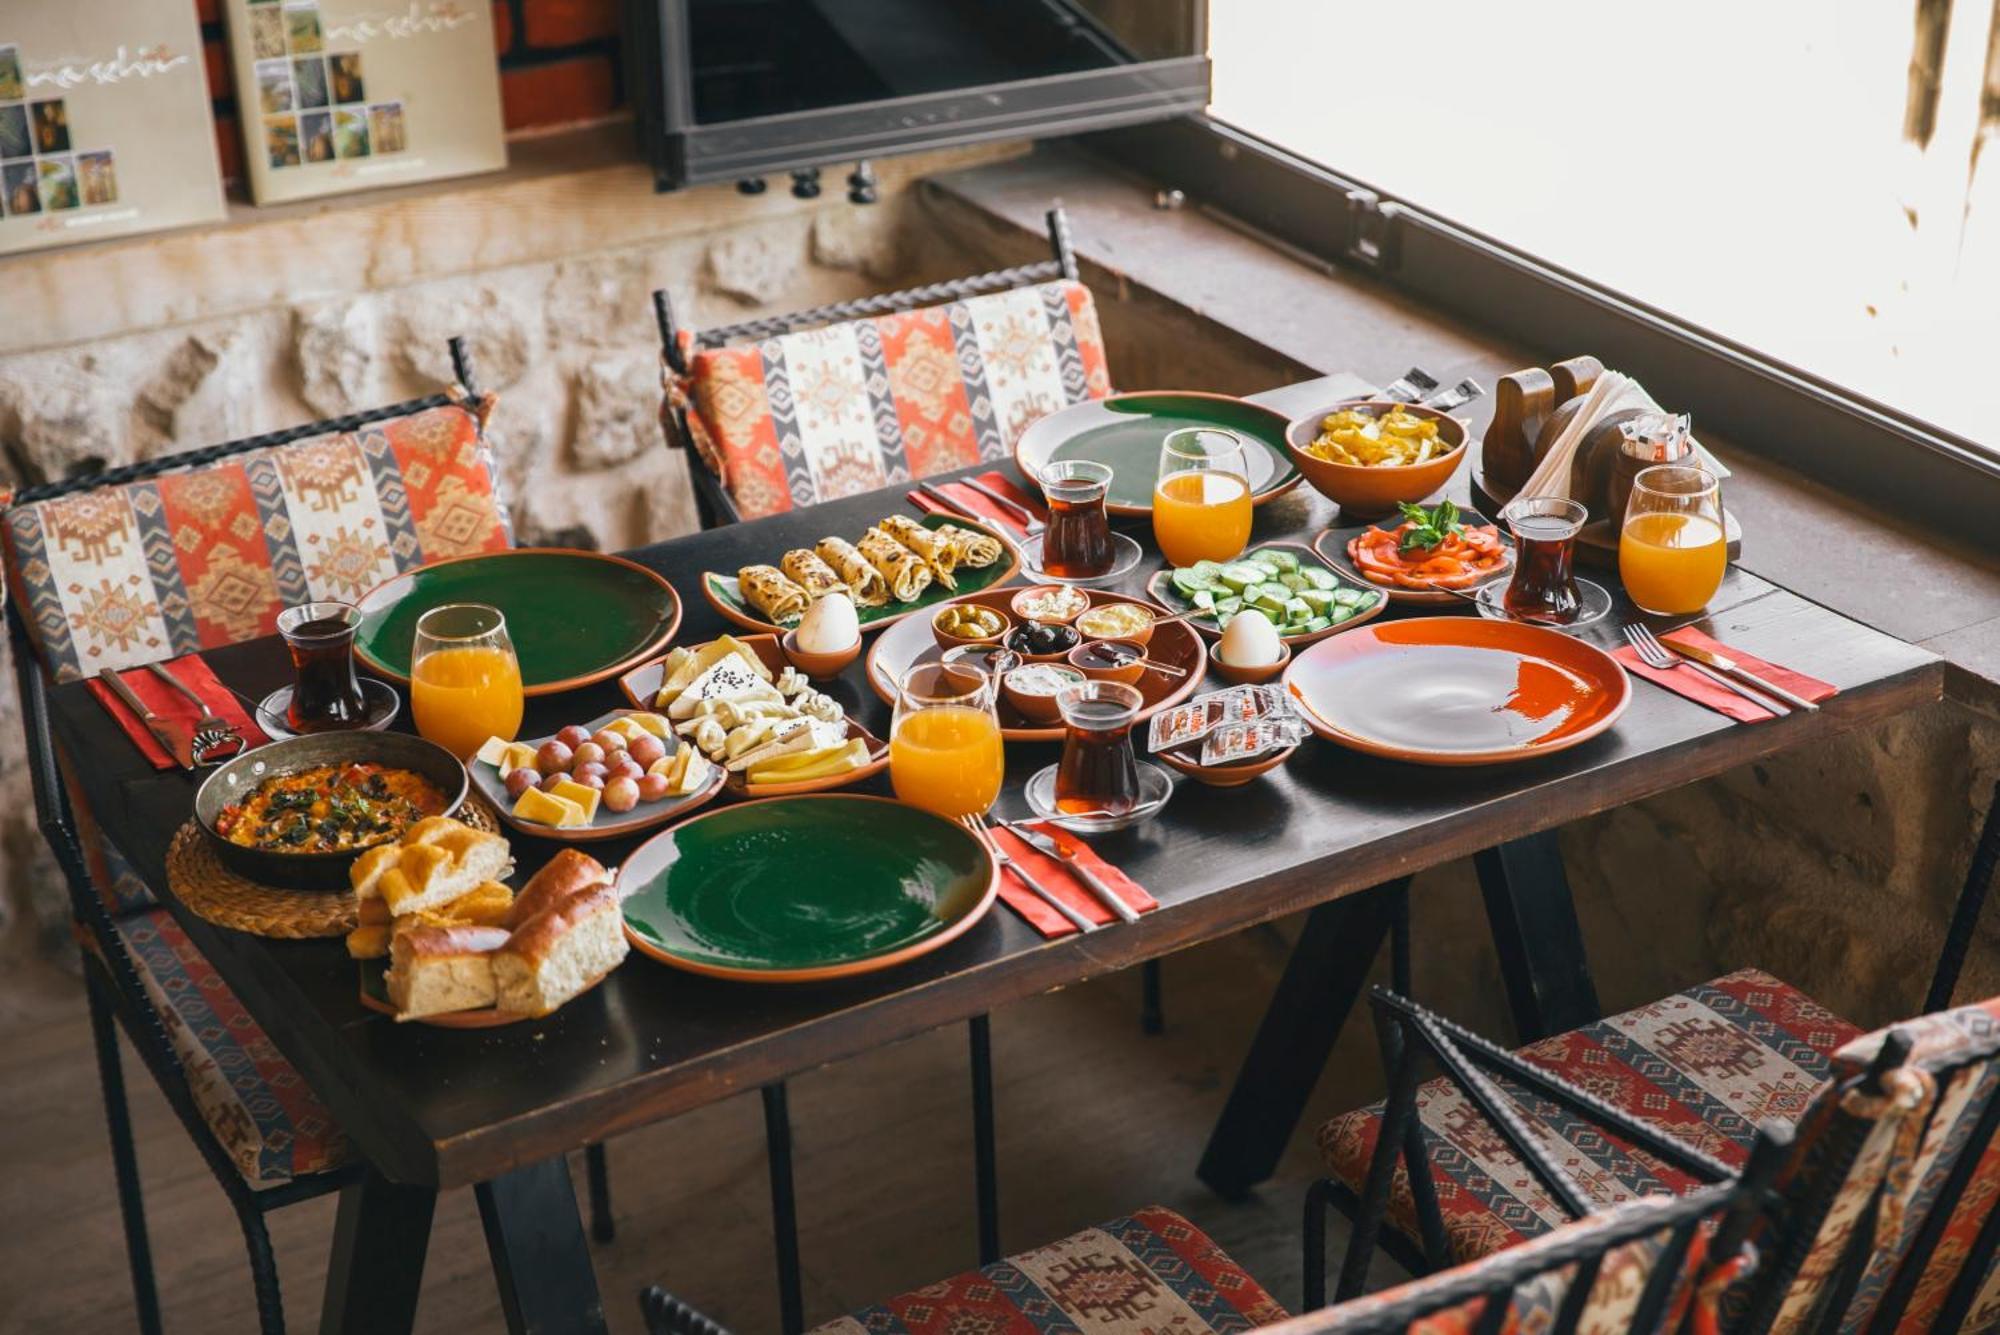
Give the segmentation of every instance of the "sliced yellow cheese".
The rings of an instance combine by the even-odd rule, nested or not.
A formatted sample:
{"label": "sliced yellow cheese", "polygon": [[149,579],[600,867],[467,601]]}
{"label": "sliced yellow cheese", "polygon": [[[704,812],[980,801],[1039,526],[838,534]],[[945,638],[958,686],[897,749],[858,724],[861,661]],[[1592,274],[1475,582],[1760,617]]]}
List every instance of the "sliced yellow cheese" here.
{"label": "sliced yellow cheese", "polygon": [[496,736],[490,736],[478,749],[475,758],[479,761],[496,767],[500,766],[510,744],[507,740]]}
{"label": "sliced yellow cheese", "polygon": [[536,769],[536,748],[524,743],[512,743],[507,745],[501,761],[497,767],[503,775],[520,768]]}
{"label": "sliced yellow cheese", "polygon": [[699,790],[709,779],[712,764],[692,748],[684,745],[682,751],[685,758],[685,763],[677,780],[670,778],[670,791],[675,795],[687,795]]}
{"label": "sliced yellow cheese", "polygon": [[581,806],[574,802],[536,788],[529,788],[523,792],[513,808],[513,814],[519,819],[563,828],[583,825],[589,823]]}
{"label": "sliced yellow cheese", "polygon": [[644,734],[648,731],[635,722],[631,716],[621,716],[608,721],[602,729],[630,740]]}
{"label": "sliced yellow cheese", "polygon": [[830,777],[850,772],[866,764],[868,752],[866,743],[858,738],[837,746],[783,757],[749,770],[747,778],[751,785],[801,782]]}
{"label": "sliced yellow cheese", "polygon": [[601,791],[570,779],[563,779],[550,790],[550,795],[576,803],[582,810],[586,822],[594,818],[601,795]]}
{"label": "sliced yellow cheese", "polygon": [[652,712],[639,712],[627,716],[628,721],[643,730],[663,739],[672,738],[672,724],[664,715]]}

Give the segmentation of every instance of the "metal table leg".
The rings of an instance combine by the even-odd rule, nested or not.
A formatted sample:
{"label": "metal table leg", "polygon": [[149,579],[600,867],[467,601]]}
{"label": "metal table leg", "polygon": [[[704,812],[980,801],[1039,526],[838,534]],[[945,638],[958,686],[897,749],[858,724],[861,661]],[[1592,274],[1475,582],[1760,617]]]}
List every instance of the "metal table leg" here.
{"label": "metal table leg", "polygon": [[1239,1198],[1273,1173],[1347,1016],[1363,990],[1370,967],[1396,916],[1396,903],[1408,893],[1408,876],[1312,908],[1198,1167],[1198,1176],[1225,1198]]}
{"label": "metal table leg", "polygon": [[437,1193],[434,1188],[391,1183],[370,1167],[361,1178],[341,1189],[320,1325],[323,1335],[388,1335],[412,1330]]}
{"label": "metal table leg", "polygon": [[559,1154],[477,1185],[475,1192],[509,1331],[551,1335],[557,1332],[603,1333],[607,1324],[566,1159]]}
{"label": "metal table leg", "polygon": [[1508,842],[1476,854],[1474,861],[1514,1018],[1518,1042],[1525,1043],[1596,1021],[1601,1015],[1555,830]]}

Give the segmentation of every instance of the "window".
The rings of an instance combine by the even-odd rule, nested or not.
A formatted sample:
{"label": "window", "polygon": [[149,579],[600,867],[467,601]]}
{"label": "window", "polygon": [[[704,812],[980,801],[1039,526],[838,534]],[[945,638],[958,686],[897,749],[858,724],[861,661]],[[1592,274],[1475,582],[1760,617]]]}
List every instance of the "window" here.
{"label": "window", "polygon": [[1329,0],[1214,0],[1209,11],[1214,117],[1421,208],[2000,454],[2000,433],[1987,389],[2000,362],[2000,10],[1989,0],[1677,0],[1674,4],[1556,0],[1525,7],[1482,0],[1408,0],[1392,6]]}

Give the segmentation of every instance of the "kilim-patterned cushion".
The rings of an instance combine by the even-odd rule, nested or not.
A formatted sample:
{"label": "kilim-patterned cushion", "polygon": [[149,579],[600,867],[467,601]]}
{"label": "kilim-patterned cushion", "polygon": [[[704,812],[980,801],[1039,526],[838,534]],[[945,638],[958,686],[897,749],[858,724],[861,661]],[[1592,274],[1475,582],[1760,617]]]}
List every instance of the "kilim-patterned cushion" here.
{"label": "kilim-patterned cushion", "polygon": [[1042,1335],[1052,1332],[1089,1332],[1093,1335],[1195,1335],[1250,1330],[1285,1318],[1285,1311],[1245,1272],[1196,1227],[1174,1212],[1153,1206],[1045,1246],[917,1290],[817,1328],[815,1335]]}
{"label": "kilim-patterned cushion", "polygon": [[[1861,1279],[1845,1303],[1838,1330],[1865,1330],[1921,1233],[2000,1087],[2000,998],[1892,1025],[1914,1040],[1909,1058],[1885,1079],[1885,1093],[1875,1098],[1828,1088],[1808,1115],[1800,1139],[1807,1140],[1838,1105],[1873,1122],[1771,1327],[1780,1334],[1819,1328],[1817,1310],[1850,1242],[1874,1206],[1874,1231]],[[1895,1328],[1899,1335],[1938,1330],[1944,1304],[1963,1271],[1974,1240],[2000,1198],[2000,1151],[1986,1145],[1920,1272]],[[2000,1261],[1989,1261],[1969,1312],[1951,1330],[1982,1331],[2000,1328]],[[1884,1028],[1848,1044],[1834,1056],[1834,1074],[1843,1081],[1864,1072],[1890,1031]],[[1826,1167],[1821,1156],[1803,1155],[1796,1179],[1780,1185],[1790,1196],[1810,1196],[1812,1175]]]}
{"label": "kilim-patterned cushion", "polygon": [[270,634],[282,609],[317,597],[351,601],[393,575],[443,558],[506,548],[511,544],[489,454],[473,410],[447,405],[361,428],[232,456],[218,463],[6,510],[4,532],[9,580],[51,674],[61,682]]}
{"label": "kilim-patterned cushion", "polygon": [[[1623,1111],[1734,1166],[1744,1163],[1758,1122],[1799,1122],[1829,1073],[1831,1054],[1860,1031],[1794,988],[1753,969],[1740,972],[1519,1050],[1519,1056],[1579,1085]],[[1546,1193],[1496,1129],[1443,1077],[1420,1087],[1418,1107],[1452,1259],[1463,1263],[1518,1244],[1569,1221],[1562,1206]],[[1496,1076],[1524,1120],[1587,1198],[1602,1207],[1653,1194],[1680,1194],[1700,1184],[1695,1178],[1595,1129],[1564,1107]],[[1336,1118],[1321,1127],[1318,1142],[1329,1173],[1359,1195],[1380,1128],[1381,1103]],[[1399,1164],[1393,1182],[1388,1222],[1412,1241],[1418,1234],[1407,1178]]]}
{"label": "kilim-patterned cushion", "polygon": [[195,1101],[222,1149],[253,1188],[261,1189],[339,1166],[348,1156],[348,1142],[333,1117],[165,909],[157,908],[119,918],[115,926],[188,1077]]}
{"label": "kilim-patterned cushion", "polygon": [[[1592,1233],[1623,1228],[1666,1205],[1665,1197],[1635,1200],[1551,1231],[1514,1249],[1477,1260],[1271,1328],[1266,1335],[1311,1331],[1315,1335],[1338,1335],[1353,1330],[1381,1330],[1386,1322],[1400,1322],[1408,1335],[1473,1335],[1492,1300],[1483,1296],[1435,1307],[1462,1284],[1503,1261],[1533,1268],[1535,1254],[1585,1244]],[[1588,1332],[1622,1332],[1629,1328],[1638,1303],[1666,1251],[1671,1233],[1663,1224],[1661,1230],[1609,1248],[1590,1247],[1586,1250],[1603,1258],[1573,1329]],[[1739,1261],[1705,1274],[1709,1233],[1698,1232],[1681,1256],[1677,1280],[1660,1330],[1675,1330],[1690,1304],[1699,1300],[1705,1315],[1714,1314],[1724,1283],[1745,1273],[1756,1254],[1748,1248]],[[1552,1330],[1579,1269],[1547,1259],[1549,1268],[1514,1286],[1502,1329],[1513,1333]]]}
{"label": "kilim-patterned cushion", "polygon": [[689,373],[670,382],[669,399],[686,411],[694,446],[727,488],[744,518],[752,518],[1007,456],[1026,426],[1054,410],[1110,392],[1102,338],[1091,294],[1080,282],[1060,281],[693,354]]}

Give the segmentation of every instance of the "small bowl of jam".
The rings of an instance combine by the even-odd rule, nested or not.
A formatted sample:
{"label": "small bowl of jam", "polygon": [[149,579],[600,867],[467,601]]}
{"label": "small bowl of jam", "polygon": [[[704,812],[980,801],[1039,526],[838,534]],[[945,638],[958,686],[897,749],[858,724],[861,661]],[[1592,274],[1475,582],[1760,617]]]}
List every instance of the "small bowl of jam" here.
{"label": "small bowl of jam", "polygon": [[1094,680],[1114,681],[1129,685],[1136,684],[1146,672],[1144,647],[1129,640],[1110,639],[1093,641],[1079,645],[1067,655],[1067,663]]}
{"label": "small bowl of jam", "polygon": [[1081,644],[1082,636],[1073,626],[1059,622],[1030,621],[1017,626],[1001,640],[1005,647],[1019,653],[1027,662],[1053,662],[1061,660]]}

